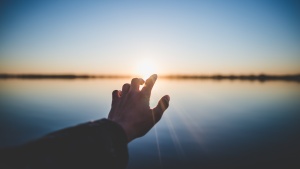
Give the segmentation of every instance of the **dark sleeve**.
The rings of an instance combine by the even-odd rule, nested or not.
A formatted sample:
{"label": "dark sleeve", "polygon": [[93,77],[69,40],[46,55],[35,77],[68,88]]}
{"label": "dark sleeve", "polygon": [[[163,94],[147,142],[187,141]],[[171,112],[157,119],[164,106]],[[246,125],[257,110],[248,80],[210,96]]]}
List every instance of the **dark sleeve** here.
{"label": "dark sleeve", "polygon": [[77,168],[98,169],[115,169],[126,168],[128,160],[127,138],[123,129],[118,124],[106,119],[102,119],[97,121],[85,123],[77,126],[65,129],[49,134],[42,138],[19,147],[1,150],[0,155],[0,168],[33,169],[64,169],[68,168],[73,169]]}

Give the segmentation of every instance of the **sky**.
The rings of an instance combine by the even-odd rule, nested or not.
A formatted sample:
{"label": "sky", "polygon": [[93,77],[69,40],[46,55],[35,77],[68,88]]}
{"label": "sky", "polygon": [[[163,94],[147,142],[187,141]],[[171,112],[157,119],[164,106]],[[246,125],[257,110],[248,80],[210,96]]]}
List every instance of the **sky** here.
{"label": "sky", "polygon": [[243,1],[227,0],[191,1],[185,0],[180,1],[174,0],[129,1],[55,0],[44,1],[30,0],[0,1],[0,73],[68,73],[91,74],[139,74],[143,72],[163,74],[213,74],[217,73],[226,74],[289,74],[300,73],[300,7],[299,2],[290,0],[255,0]]}

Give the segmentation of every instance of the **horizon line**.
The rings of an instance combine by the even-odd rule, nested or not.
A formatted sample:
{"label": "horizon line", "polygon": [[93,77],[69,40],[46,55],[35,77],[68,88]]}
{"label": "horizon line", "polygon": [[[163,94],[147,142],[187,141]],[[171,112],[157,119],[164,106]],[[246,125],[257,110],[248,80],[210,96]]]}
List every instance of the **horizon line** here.
{"label": "horizon line", "polygon": [[[273,80],[282,81],[293,81],[300,82],[300,73],[296,74],[275,75],[273,74],[266,74],[260,73],[262,74],[211,74],[213,75],[205,74],[168,74],[158,76],[161,78],[168,79],[199,79],[206,80],[204,79],[219,80],[237,80],[260,81],[275,81]],[[106,79],[127,78],[131,78],[135,76],[133,75],[128,75],[108,74],[68,74],[64,73],[58,74],[60,73],[54,74],[30,73],[18,74],[0,73],[0,79]]]}

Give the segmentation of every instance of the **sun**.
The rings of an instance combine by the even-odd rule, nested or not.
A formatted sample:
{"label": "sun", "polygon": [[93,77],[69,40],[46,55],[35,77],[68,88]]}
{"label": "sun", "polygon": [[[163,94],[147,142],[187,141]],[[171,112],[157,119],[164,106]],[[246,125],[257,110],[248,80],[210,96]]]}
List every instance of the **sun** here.
{"label": "sun", "polygon": [[143,59],[145,60],[141,60],[137,65],[137,72],[139,76],[145,80],[150,76],[155,73],[157,73],[157,69],[155,65],[152,61],[148,59]]}

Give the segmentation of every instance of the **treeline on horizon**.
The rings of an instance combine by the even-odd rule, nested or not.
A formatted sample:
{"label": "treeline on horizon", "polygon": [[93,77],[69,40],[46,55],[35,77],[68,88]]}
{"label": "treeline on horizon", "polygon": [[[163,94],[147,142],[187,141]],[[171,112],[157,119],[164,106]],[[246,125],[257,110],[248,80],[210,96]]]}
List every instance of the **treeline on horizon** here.
{"label": "treeline on horizon", "polygon": [[[284,81],[295,81],[300,82],[300,74],[288,75],[270,75],[266,74],[254,75],[227,75],[217,74],[215,75],[161,75],[160,78],[171,79],[202,79],[223,80],[239,80],[260,81],[280,80]],[[130,78],[133,76],[127,75],[86,75],[66,74],[0,74],[0,79],[91,79],[112,78]]]}

